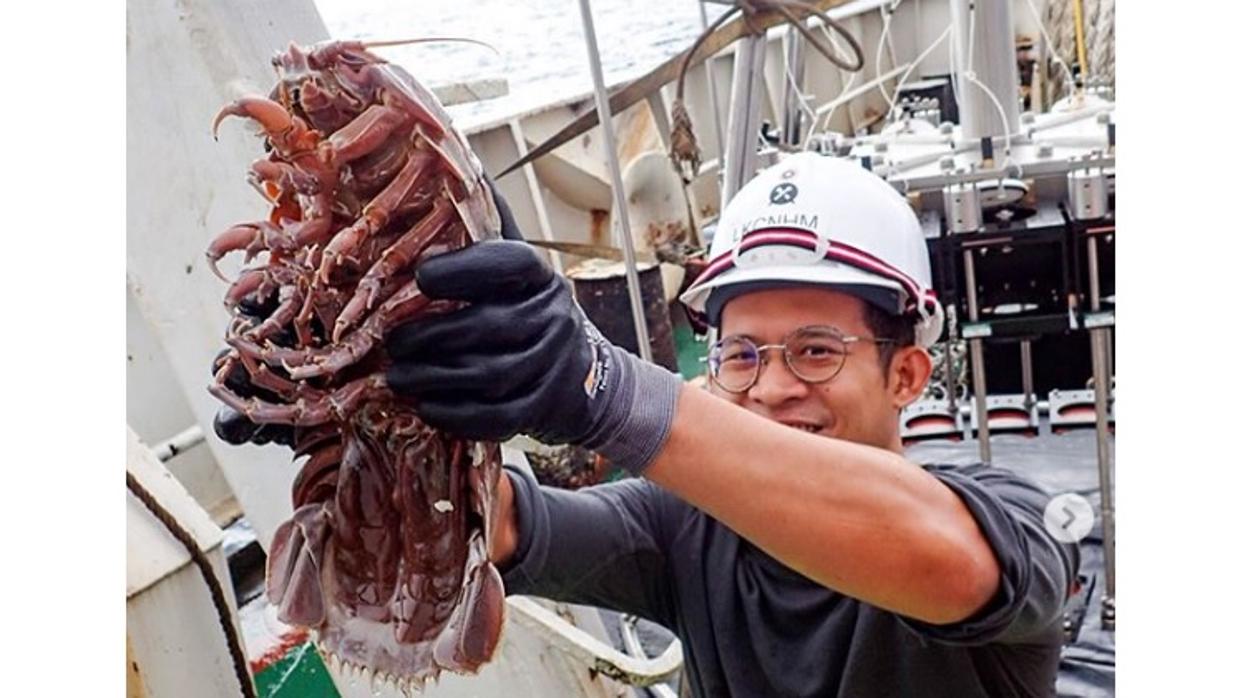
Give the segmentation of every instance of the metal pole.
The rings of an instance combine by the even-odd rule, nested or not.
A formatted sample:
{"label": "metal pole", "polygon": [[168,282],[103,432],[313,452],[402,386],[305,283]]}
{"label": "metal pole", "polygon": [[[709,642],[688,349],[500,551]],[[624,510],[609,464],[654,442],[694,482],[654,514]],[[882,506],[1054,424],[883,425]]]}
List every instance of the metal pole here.
{"label": "metal pole", "polygon": [[953,348],[954,339],[951,335],[945,343],[944,359],[945,369],[945,381],[948,394],[950,412],[955,415],[959,408],[957,400],[957,391],[958,383],[954,373]]}
{"label": "metal pole", "polygon": [[[638,617],[633,615],[621,615],[620,620],[620,631],[626,653],[634,657],[645,660],[650,660],[641,644],[637,629]],[[646,686],[643,692],[647,691],[660,698],[678,698],[677,694],[669,687],[661,682]]]}
{"label": "metal pole", "polygon": [[[975,395],[976,418],[978,427],[977,432],[981,460],[985,463],[991,463],[991,450],[989,439],[986,400],[986,379],[984,365],[982,338],[970,338],[969,343],[971,355],[973,388]],[[978,322],[979,314],[973,254],[970,249],[964,249],[963,254],[967,289],[969,322]]]}
{"label": "metal pole", "polygon": [[656,91],[645,97],[655,124],[655,128],[663,144],[664,152],[671,152],[671,125],[661,91]]}
{"label": "metal pole", "polygon": [[1038,54],[1035,73],[1038,77],[1036,83],[1037,95],[1033,95],[1031,110],[1036,113],[1047,113],[1050,106],[1048,96],[1048,81],[1049,59],[1051,47],[1042,32],[1039,43],[1040,49]]}
{"label": "metal pole", "polygon": [[152,451],[161,462],[165,462],[199,444],[205,440],[204,431],[197,425],[193,425],[153,447]]}
{"label": "metal pole", "polygon": [[[958,66],[965,66],[965,70],[952,69],[959,80],[959,112],[963,134],[968,138],[978,140],[983,137],[1009,135],[1019,131],[1018,73],[1012,15],[1013,3],[1002,0],[950,0],[955,30],[954,42]],[[985,90],[990,91],[1005,113],[1005,124],[993,100]],[[974,73],[977,85],[967,78],[966,72]]]}
{"label": "metal pole", "polygon": [[[553,241],[553,236],[546,205],[535,170],[531,163],[527,163],[523,168],[527,186],[538,217],[540,231],[543,239],[547,241]],[[509,129],[520,157],[526,156],[528,152],[528,147],[518,119],[510,119],[509,124]],[[552,251],[548,255],[556,272],[562,275],[564,270],[561,255]]]}
{"label": "metal pole", "polygon": [[[862,84],[818,107],[814,111],[816,117],[821,117],[858,97],[875,89],[879,85],[908,71],[913,64],[909,63],[897,67],[867,82]],[[942,152],[941,156],[948,155],[948,152]]]}
{"label": "metal pole", "polygon": [[763,96],[762,76],[765,62],[766,36],[751,36],[740,39],[737,43],[734,65],[726,148],[721,171],[723,177],[720,208],[721,212],[740,189],[753,176],[757,157],[757,141],[761,118],[761,108]]}
{"label": "metal pole", "polygon": [[1025,403],[1029,410],[1036,402],[1036,396],[1034,390],[1034,376],[1031,343],[1031,339],[1023,339],[1020,343],[1022,373],[1023,391],[1025,395]]}
{"label": "metal pole", "polygon": [[802,141],[802,121],[804,114],[802,106],[805,69],[805,37],[795,28],[791,27],[786,35],[787,45],[785,56],[785,78],[784,87],[782,137],[783,142],[790,145],[800,145]]}
{"label": "metal pole", "polygon": [[1114,360],[1113,345],[1114,339],[1112,329],[1107,329],[1105,334],[1106,348],[1106,360],[1107,372],[1112,387],[1114,376]]}
{"label": "metal pole", "polygon": [[1113,629],[1115,620],[1114,613],[1114,600],[1116,595],[1115,574],[1115,551],[1116,545],[1113,485],[1107,435],[1108,429],[1108,391],[1105,361],[1105,338],[1108,328],[1091,329],[1093,361],[1099,483],[1100,488],[1105,572],[1105,586],[1102,611],[1102,625],[1107,629]]}
{"label": "metal pole", "polygon": [[[1108,327],[1090,328],[1093,368],[1098,469],[1101,505],[1105,575],[1106,584],[1102,601],[1102,626],[1107,629],[1113,629],[1115,625],[1115,598],[1116,594],[1115,553],[1116,543],[1112,464],[1110,459],[1108,439],[1108,394],[1107,339]],[[1095,237],[1087,236],[1088,254],[1090,306],[1092,312],[1100,311],[1099,264]]]}
{"label": "metal pole", "polygon": [[[714,119],[714,132],[718,149],[717,155],[722,165],[724,154],[724,142],[723,123],[718,100],[716,82],[714,72],[714,62],[715,58],[712,54],[705,60],[704,65]],[[702,28],[707,30],[709,23],[704,0],[699,0],[698,4],[701,16]]]}
{"label": "metal pole", "polygon": [[620,244],[625,256],[625,269],[631,307],[640,355],[645,361],[652,361],[652,354],[641,295],[633,240],[627,212],[628,211],[617,153],[608,95],[606,91],[589,0],[579,0],[595,93],[599,122],[603,135],[604,149],[612,179],[612,189],[614,194]]}

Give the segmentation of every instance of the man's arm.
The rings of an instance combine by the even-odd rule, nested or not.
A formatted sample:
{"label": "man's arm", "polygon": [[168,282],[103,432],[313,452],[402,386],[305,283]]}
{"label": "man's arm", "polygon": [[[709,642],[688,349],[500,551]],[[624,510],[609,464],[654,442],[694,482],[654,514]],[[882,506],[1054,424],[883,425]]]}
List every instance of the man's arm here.
{"label": "man's arm", "polygon": [[972,514],[996,555],[1001,572],[999,589],[993,600],[970,619],[950,625],[932,624],[910,618],[901,618],[909,628],[930,640],[947,644],[980,645],[988,643],[1055,645],[1062,639],[1062,614],[1081,562],[1077,544],[1059,542],[1048,533],[1044,521],[1044,512],[1052,496],[1042,488],[1006,468],[978,464],[968,466],[936,465],[924,469],[958,494]]}
{"label": "man's arm", "polygon": [[[488,241],[426,260],[417,269],[418,286],[430,298],[469,302],[465,309],[396,329],[386,340],[392,362],[386,381],[397,394],[412,396],[424,422],[467,438],[499,440],[524,432],[546,443],[575,443],[600,453],[619,466],[650,479],[713,516],[793,568],[836,590],[921,621],[951,623],[968,617],[994,596],[999,574],[993,554],[957,494],[896,454],[806,434],[775,423],[682,384],[678,377],[606,342],[574,303],[570,290],[529,247],[516,242]],[[563,501],[557,511],[578,511],[583,500]]]}
{"label": "man's arm", "polygon": [[820,583],[878,607],[930,623],[952,623],[968,618],[991,599],[998,589],[1000,570],[992,551],[962,500],[940,481],[895,453],[849,442],[811,435],[770,421],[688,385],[681,391],[668,439],[644,475],[712,516],[785,564]]}
{"label": "man's arm", "polygon": [[527,467],[512,464],[504,468],[496,500],[499,525],[494,533],[490,559],[499,567],[508,594],[528,594],[574,603],[589,604],[640,615],[671,627],[675,621],[665,538],[661,500],[666,498],[653,483],[632,479],[571,491],[540,486]]}

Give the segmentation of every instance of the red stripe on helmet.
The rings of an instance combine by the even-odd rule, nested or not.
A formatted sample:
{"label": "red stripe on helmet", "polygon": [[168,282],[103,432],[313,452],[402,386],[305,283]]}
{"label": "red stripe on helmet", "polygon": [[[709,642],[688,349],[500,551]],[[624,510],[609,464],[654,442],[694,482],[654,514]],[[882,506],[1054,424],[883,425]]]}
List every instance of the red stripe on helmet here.
{"label": "red stripe on helmet", "polygon": [[[937,306],[936,294],[931,289],[924,289],[911,277],[887,262],[867,252],[841,242],[828,240],[825,258],[843,262],[855,267],[898,282],[908,293],[907,310],[915,309],[920,299],[927,305]],[[820,238],[816,234],[800,229],[763,229],[748,233],[740,240],[737,246],[722,253],[710,261],[707,267],[695,280],[692,285],[696,286],[707,282],[734,266],[734,251],[738,248],[743,252],[763,245],[784,244],[812,250],[817,249]]]}

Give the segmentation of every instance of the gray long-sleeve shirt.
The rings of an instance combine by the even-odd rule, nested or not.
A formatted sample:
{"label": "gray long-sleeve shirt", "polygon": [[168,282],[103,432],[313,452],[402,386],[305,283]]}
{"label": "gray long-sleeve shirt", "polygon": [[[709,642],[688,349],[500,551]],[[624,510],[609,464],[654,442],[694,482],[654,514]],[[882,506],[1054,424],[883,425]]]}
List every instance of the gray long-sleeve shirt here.
{"label": "gray long-sleeve shirt", "polygon": [[686,679],[698,696],[957,696],[1052,696],[1062,639],[1061,611],[1078,567],[1078,547],[1057,543],[1043,528],[1043,510],[1049,498],[1040,488],[1007,470],[982,466],[923,466],[962,498],[994,551],[1002,571],[999,594],[975,616],[956,624],[934,625],[896,615],[838,593],[791,570],[709,516],[648,481],[632,479],[571,492],[540,486],[526,469],[507,466],[516,492],[519,539],[516,554],[503,576],[507,592],[604,607],[638,615],[665,625],[679,636],[684,646]]}

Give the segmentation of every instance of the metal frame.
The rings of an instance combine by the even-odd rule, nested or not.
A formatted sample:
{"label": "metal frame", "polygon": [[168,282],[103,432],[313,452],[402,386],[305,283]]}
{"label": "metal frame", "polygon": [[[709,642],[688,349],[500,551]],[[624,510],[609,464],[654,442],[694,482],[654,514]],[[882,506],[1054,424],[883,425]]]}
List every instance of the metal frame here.
{"label": "metal frame", "polygon": [[640,356],[649,363],[653,360],[648,330],[645,319],[631,226],[628,217],[628,210],[617,152],[613,121],[606,91],[597,40],[589,0],[578,0],[582,19],[594,88],[600,128],[603,134],[603,146],[612,180],[612,189],[615,200],[617,228],[625,258],[625,270],[631,308]]}
{"label": "metal frame", "polygon": [[[1108,339],[1112,324],[1088,328],[1091,342],[1095,404],[1097,453],[1106,582],[1102,602],[1102,625],[1106,630],[1115,628],[1116,558],[1115,515],[1112,464],[1109,452],[1108,402],[1109,398],[1109,348]],[[1089,308],[1091,313],[1100,313],[1101,303],[1099,285],[1099,263],[1095,235],[1087,235],[1089,279]],[[1078,230],[1083,233],[1084,228],[1079,225]]]}
{"label": "metal frame", "polygon": [[729,107],[729,119],[723,160],[720,205],[720,212],[724,210],[727,204],[753,175],[756,168],[758,156],[756,144],[761,122],[763,100],[768,98],[763,81],[766,55],[766,36],[756,35],[741,39],[737,42]]}
{"label": "metal frame", "polygon": [[[1037,403],[1029,403],[1027,394],[994,394],[986,397],[987,419],[986,431],[990,434],[1022,434],[1037,437],[1040,433],[1040,411]],[[1005,423],[1000,414],[1003,411],[1022,411],[1026,419],[1026,424],[1013,424]],[[970,427],[973,433],[979,433],[981,423],[976,415],[972,413]]]}
{"label": "metal frame", "polygon": [[801,145],[804,127],[802,121],[805,114],[802,107],[802,102],[805,98],[803,92],[805,80],[805,38],[796,28],[790,27],[785,37],[785,62],[784,69],[785,77],[782,90],[782,108],[781,141],[794,147]]}
{"label": "metal frame", "polygon": [[[545,201],[537,175],[532,163],[526,163],[522,168],[531,199],[533,200],[543,240],[549,242],[554,240],[553,234]],[[528,152],[528,146],[526,142],[518,119],[511,119],[508,123],[509,130],[520,157],[524,157]],[[550,254],[553,267],[559,274],[563,275],[563,266],[561,257],[557,254]]]}
{"label": "metal frame", "polygon": [[[961,441],[965,439],[965,425],[960,407],[956,402],[952,403],[943,398],[930,398],[913,402],[901,411],[902,431],[901,436],[903,444],[907,445],[922,441],[942,439]],[[941,421],[948,420],[944,426],[915,426],[915,423],[926,418],[936,418]]]}
{"label": "metal frame", "polygon": [[512,596],[507,599],[510,612],[508,618],[532,631],[544,640],[547,645],[556,648],[565,656],[583,666],[592,667],[596,672],[632,686],[647,687],[668,679],[680,671],[683,665],[683,649],[679,640],[674,640],[659,657],[651,658],[631,656],[619,651],[581,629],[563,620],[560,616],[531,599],[523,596]]}
{"label": "metal frame", "polygon": [[[650,661],[641,643],[637,630],[638,616],[629,614],[620,616],[620,630],[622,640],[627,652],[630,656]],[[659,698],[678,698],[676,692],[663,683],[656,682],[648,685],[646,689]],[[679,645],[679,640],[674,640],[673,645]]]}
{"label": "metal frame", "polygon": [[[724,131],[718,96],[718,92],[714,66],[715,56],[711,55],[705,60],[704,66],[714,121],[714,131],[717,147],[717,159],[722,159],[724,151]],[[698,2],[703,31],[710,26],[706,10],[706,4],[704,0]]]}
{"label": "metal frame", "polygon": [[[983,339],[979,337],[969,338],[969,343],[976,424],[987,425],[986,377],[984,364]],[[971,323],[979,322],[979,312],[977,290],[975,277],[973,249],[967,247],[963,251],[965,282],[967,298],[968,318]],[[990,435],[987,428],[978,429],[977,439],[979,444],[980,459],[985,463],[991,463],[991,454]]]}
{"label": "metal frame", "polygon": [[1038,399],[1035,394],[1034,385],[1034,377],[1031,341],[1030,337],[1020,340],[1020,358],[1022,370],[1022,375],[1023,391],[1026,398],[1026,404],[1029,408],[1035,405]]}

